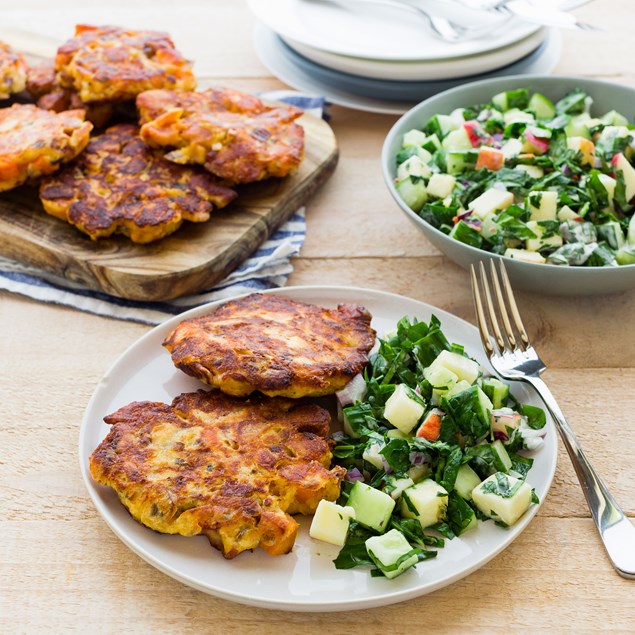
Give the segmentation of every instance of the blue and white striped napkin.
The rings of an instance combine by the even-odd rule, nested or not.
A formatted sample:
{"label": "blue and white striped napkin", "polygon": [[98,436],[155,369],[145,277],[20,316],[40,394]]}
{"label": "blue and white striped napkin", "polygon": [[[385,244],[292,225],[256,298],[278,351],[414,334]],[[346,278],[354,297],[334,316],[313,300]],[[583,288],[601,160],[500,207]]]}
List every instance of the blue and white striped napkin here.
{"label": "blue and white striped napkin", "polygon": [[[299,253],[306,235],[305,209],[301,207],[263,243],[245,262],[212,288],[198,294],[163,302],[148,302],[127,300],[89,289],[75,282],[48,273],[33,267],[0,257],[0,289],[23,295],[42,302],[59,304],[97,315],[155,325],[172,316],[205,303],[249,292],[284,286],[293,268],[290,259]],[[324,115],[324,98],[304,95],[289,91],[276,91],[262,94],[261,96],[295,105],[319,117]]]}

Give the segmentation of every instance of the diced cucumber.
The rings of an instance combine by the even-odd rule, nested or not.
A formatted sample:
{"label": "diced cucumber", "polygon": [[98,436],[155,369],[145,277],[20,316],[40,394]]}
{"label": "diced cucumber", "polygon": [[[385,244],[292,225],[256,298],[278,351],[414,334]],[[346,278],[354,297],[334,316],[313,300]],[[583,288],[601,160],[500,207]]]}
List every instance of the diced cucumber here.
{"label": "diced cucumber", "polygon": [[407,159],[407,160],[400,164],[397,170],[397,178],[400,182],[410,176],[419,177],[429,177],[431,173],[431,168],[418,157],[415,155]]}
{"label": "diced cucumber", "polygon": [[425,143],[427,138],[426,134],[422,131],[417,129],[412,129],[404,133],[402,144],[402,148],[406,148],[414,146],[421,146]]}
{"label": "diced cucumber", "polygon": [[460,380],[464,380],[471,384],[478,378],[480,371],[480,367],[477,362],[465,356],[455,352],[444,350],[437,356],[424,372],[424,377],[433,376],[435,372],[442,368],[446,369],[455,375]]}
{"label": "diced cucumber", "polygon": [[457,475],[454,487],[454,489],[464,500],[472,500],[472,492],[475,487],[480,484],[481,480],[474,470],[467,464],[463,464],[459,469]]}
{"label": "diced cucumber", "polygon": [[502,382],[494,377],[483,378],[482,385],[482,389],[489,398],[492,403],[493,409],[498,409],[505,406],[509,397],[509,385]]}
{"label": "diced cucumber", "polygon": [[407,474],[410,479],[415,483],[419,482],[430,474],[430,466],[426,464],[417,466],[413,466],[407,470]]}
{"label": "diced cucumber", "polygon": [[461,242],[477,248],[482,245],[482,237],[479,231],[467,223],[463,220],[459,220],[452,229],[449,236]]}
{"label": "diced cucumber", "polygon": [[390,424],[404,433],[409,433],[417,424],[424,412],[424,408],[423,404],[416,400],[411,390],[404,384],[398,384],[392,394],[386,402],[384,408],[383,416]]}
{"label": "diced cucumber", "polygon": [[549,99],[540,93],[534,93],[529,100],[528,106],[528,110],[533,111],[538,118],[547,119],[551,119],[556,115],[555,107]]}
{"label": "diced cucumber", "polygon": [[474,167],[476,163],[478,152],[471,150],[467,151],[453,151],[447,152],[445,159],[446,163],[446,169],[449,174],[458,174],[460,173],[469,167]]}
{"label": "diced cucumber", "polygon": [[494,457],[494,464],[498,471],[507,473],[512,466],[512,462],[504,446],[500,440],[496,440],[491,445]]}
{"label": "diced cucumber", "polygon": [[356,481],[353,486],[349,495],[348,505],[354,509],[356,521],[362,525],[379,533],[385,532],[388,526],[389,520],[396,503],[389,495],[360,481]]}
{"label": "diced cucumber", "polygon": [[392,579],[398,576],[418,562],[418,556],[402,533],[395,529],[393,529],[380,536],[374,536],[367,539],[365,543],[366,549],[370,557],[387,578]]}
{"label": "diced cucumber", "polygon": [[625,243],[625,237],[619,222],[615,221],[610,221],[597,226],[597,232],[599,237],[607,242],[612,249],[619,250]]}
{"label": "diced cucumber", "polygon": [[635,264],[635,245],[625,244],[616,253],[615,257],[618,264],[621,265]]}
{"label": "diced cucumber", "polygon": [[424,377],[434,388],[447,390],[453,386],[458,380],[458,376],[452,371],[441,364],[434,364],[434,361],[430,366],[424,369]]}
{"label": "diced cucumber", "polygon": [[582,137],[588,139],[592,138],[589,129],[589,123],[592,119],[588,113],[581,113],[581,114],[573,116],[565,127],[565,132],[568,137]]}
{"label": "diced cucumber", "polygon": [[448,500],[447,517],[447,522],[456,535],[462,535],[471,529],[475,529],[478,525],[477,519],[473,509],[469,506],[463,498],[459,496],[457,492],[454,491],[449,494]]}
{"label": "diced cucumber", "polygon": [[448,495],[446,490],[432,479],[426,479],[403,491],[400,511],[401,515],[407,518],[416,518],[420,523],[423,529],[439,522],[445,518],[448,501]]}
{"label": "diced cucumber", "polygon": [[529,93],[527,89],[519,89],[502,92],[496,95],[492,98],[492,102],[496,107],[502,111],[505,111],[513,108],[518,109],[527,108],[529,101]]}
{"label": "diced cucumber", "polygon": [[455,129],[458,127],[456,122],[448,115],[439,114],[432,117],[427,123],[424,130],[428,135],[436,135],[438,139],[442,140],[450,131]]}
{"label": "diced cucumber", "polygon": [[416,212],[420,211],[427,200],[427,191],[422,178],[410,176],[395,183],[395,188],[406,205]]}
{"label": "diced cucumber", "polygon": [[470,383],[465,380],[460,380],[455,384],[447,391],[446,398],[450,398],[466,390],[468,390],[472,387]]}
{"label": "diced cucumber", "polygon": [[428,135],[422,145],[423,148],[432,154],[441,148],[441,143],[439,139],[436,134]]}
{"label": "diced cucumber", "polygon": [[324,499],[320,501],[313,517],[309,532],[310,537],[332,544],[342,547],[345,543],[348,532],[351,519],[355,519],[355,511],[352,507],[348,506],[343,507],[333,502]]}
{"label": "diced cucumber", "polygon": [[[510,125],[510,124],[522,122],[523,123],[531,123],[535,121],[535,118],[533,114],[528,112],[523,111],[517,108],[513,108],[506,111],[503,116],[506,127]],[[507,129],[505,132],[507,133]]]}
{"label": "diced cucumber", "polygon": [[615,126],[627,126],[629,123],[628,119],[623,115],[615,110],[611,110],[600,117],[601,121],[608,125]]}
{"label": "diced cucumber", "polygon": [[627,241],[629,245],[635,246],[635,215],[634,213],[629,222],[627,234]]}
{"label": "diced cucumber", "polygon": [[508,526],[515,524],[518,520],[530,507],[532,498],[532,487],[525,482],[512,476],[499,472],[487,478],[472,491],[472,499],[482,513]]}

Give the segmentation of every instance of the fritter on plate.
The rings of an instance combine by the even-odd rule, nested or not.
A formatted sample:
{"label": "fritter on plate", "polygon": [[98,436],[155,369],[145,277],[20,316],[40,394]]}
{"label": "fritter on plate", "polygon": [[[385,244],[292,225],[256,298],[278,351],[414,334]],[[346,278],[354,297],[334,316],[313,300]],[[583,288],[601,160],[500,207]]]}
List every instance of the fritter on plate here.
{"label": "fritter on plate", "polygon": [[84,103],[74,89],[62,87],[57,78],[52,60],[35,65],[30,65],[27,70],[26,83],[26,89],[36,101],[37,107],[58,112],[76,109],[85,110],[85,118],[99,128],[104,127],[112,118],[115,113],[116,107],[113,102],[98,102]]}
{"label": "fritter on plate", "polygon": [[84,113],[80,111],[69,111],[62,113],[49,112],[29,104],[15,104],[9,108],[0,109],[0,191],[9,190],[39,176],[53,173],[64,163],[76,157],[87,145],[92,124],[84,121]]}
{"label": "fritter on plate", "polygon": [[270,107],[258,99],[230,89],[211,89],[203,92],[186,92],[156,90],[143,93],[137,97],[137,107],[140,113],[141,137],[153,147],[174,148],[165,157],[172,161],[184,164],[200,164],[213,174],[236,183],[254,182],[270,177],[284,177],[298,168],[304,155],[304,129],[293,121],[303,114],[301,110],[288,106]]}
{"label": "fritter on plate", "polygon": [[270,294],[253,294],[227,302],[210,314],[182,321],[165,340],[164,345],[171,354],[173,363],[181,370],[226,393],[239,396],[258,391],[270,396],[299,397],[328,395],[340,390],[367,365],[369,351],[375,343],[375,332],[370,326],[371,316],[364,308],[347,304],[340,305],[337,309],[329,309]]}
{"label": "fritter on plate", "polygon": [[75,89],[83,102],[122,100],[134,99],[136,95],[146,90],[162,88],[181,90],[194,90],[196,83],[190,63],[176,50],[172,41],[167,33],[152,31],[135,31],[112,26],[93,26],[77,25],[75,36],[59,48],[55,60],[55,67],[62,87]]}
{"label": "fritter on plate", "polygon": [[0,42],[0,99],[7,99],[13,94],[21,92],[25,87],[27,66],[22,56],[14,52],[7,44]]}
{"label": "fritter on plate", "polygon": [[201,222],[207,221],[214,206],[223,207],[237,196],[233,190],[220,186],[213,176],[197,168],[176,165],[163,159],[161,152],[148,147],[138,136],[138,128],[130,124],[120,124],[93,138],[76,162],[41,183],[40,198],[47,212],[72,224],[95,240],[116,233],[126,234],[133,242],[146,243],[160,239],[175,231],[184,221]]}
{"label": "fritter on plate", "polygon": [[321,499],[336,500],[345,469],[338,467],[329,469],[332,456],[329,443],[325,438],[329,430],[330,415],[317,405],[263,397],[241,400],[218,393],[200,391],[180,395],[171,403],[133,402],[104,419],[113,428],[90,457],[90,471],[95,480],[114,489],[125,506],[137,521],[159,532],[189,536],[203,534],[229,559],[241,552],[259,547],[274,555],[289,552],[294,544],[298,524],[289,514],[312,514]]}

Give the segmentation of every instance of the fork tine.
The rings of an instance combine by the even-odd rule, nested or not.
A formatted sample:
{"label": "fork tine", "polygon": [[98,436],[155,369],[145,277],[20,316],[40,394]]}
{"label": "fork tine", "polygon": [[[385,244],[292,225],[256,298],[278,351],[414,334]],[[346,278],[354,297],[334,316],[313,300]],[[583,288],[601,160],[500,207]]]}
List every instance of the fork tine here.
{"label": "fork tine", "polygon": [[518,331],[522,345],[523,350],[525,350],[531,346],[528,336],[520,315],[509,279],[503,262],[500,260],[500,269],[501,277],[505,291],[507,302],[510,308],[516,328]]}
{"label": "fork tine", "polygon": [[470,270],[473,296],[477,318],[478,325],[482,343],[488,356],[491,356],[494,352],[494,348],[491,342],[491,337],[489,332],[481,298],[476,272],[473,264],[470,264]]}
{"label": "fork tine", "polygon": [[[502,318],[506,335],[512,350],[517,350],[517,345],[516,338],[511,325],[503,296],[499,279],[496,269],[494,260],[490,260],[490,264],[491,276],[498,304],[499,311]],[[510,286],[506,287],[511,290]]]}
{"label": "fork tine", "polygon": [[495,309],[495,305],[492,299],[490,287],[484,267],[483,262],[479,262],[479,267],[482,285],[485,293],[485,302],[490,325],[491,325],[494,332],[494,338],[500,353],[504,351],[506,347],[506,343],[502,335]]}

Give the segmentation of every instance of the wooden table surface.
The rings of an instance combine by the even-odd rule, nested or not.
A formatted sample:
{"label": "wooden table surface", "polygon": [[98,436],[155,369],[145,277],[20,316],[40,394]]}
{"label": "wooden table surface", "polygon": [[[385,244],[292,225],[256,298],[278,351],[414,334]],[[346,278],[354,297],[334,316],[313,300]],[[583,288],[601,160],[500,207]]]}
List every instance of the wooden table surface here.
{"label": "wooden table surface", "polygon": [[[0,292],[0,471],[0,633],[127,632],[270,634],[292,631],[334,633],[484,632],[635,632],[635,582],[622,579],[613,570],[604,553],[572,467],[561,446],[553,487],[536,518],[512,545],[477,572],[442,590],[396,605],[345,613],[290,613],[242,606],[193,590],[149,566],[118,540],[95,510],[82,483],[77,456],[78,433],[83,411],[99,379],[126,348],[149,330],[147,326],[100,317]],[[380,174],[379,155],[383,138],[397,117],[332,107],[332,123],[342,154],[335,174],[307,205],[308,237],[288,284],[358,285],[407,295],[434,305],[474,322],[467,272],[445,259],[410,225],[389,197]],[[519,292],[518,297],[529,331],[549,367],[546,378],[596,468],[630,517],[635,514],[635,290],[604,297],[549,297]],[[214,16],[199,54],[208,78],[252,91],[283,87],[258,60],[251,45],[252,21],[244,1],[211,0],[171,6],[164,28],[200,28],[201,16]],[[598,33],[564,32],[563,55],[554,73],[596,76],[635,86],[632,58],[633,5],[629,0],[607,0],[579,8],[576,15],[605,29]],[[1,0],[0,20],[18,10],[44,16],[51,8],[42,0],[23,0],[19,5]],[[73,23],[75,12],[99,3],[59,0],[54,9]],[[161,3],[139,0],[126,6],[135,11]]]}

